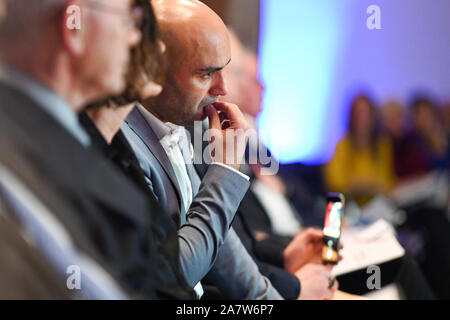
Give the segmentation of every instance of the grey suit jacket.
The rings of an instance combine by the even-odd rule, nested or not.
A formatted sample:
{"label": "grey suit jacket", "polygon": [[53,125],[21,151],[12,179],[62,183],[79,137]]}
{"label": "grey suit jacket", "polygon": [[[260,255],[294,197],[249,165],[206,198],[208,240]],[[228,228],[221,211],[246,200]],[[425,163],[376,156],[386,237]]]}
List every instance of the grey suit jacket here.
{"label": "grey suit jacket", "polygon": [[249,255],[231,226],[232,221],[241,201],[249,186],[249,182],[241,176],[224,167],[216,165],[211,165],[201,182],[192,164],[186,167],[191,179],[194,198],[190,207],[186,212],[181,204],[181,193],[178,186],[174,170],[152,127],[143,116],[143,110],[139,105],[129,116],[122,127],[122,131],[132,147],[146,176],[149,187],[153,191],[160,202],[169,212],[173,212],[173,218],[180,223],[184,214],[186,218],[186,224],[182,225],[179,230],[181,268],[189,284],[193,286],[199,281],[210,271],[209,278],[229,299],[281,299],[280,295],[272,286],[269,280],[261,275],[257,266]]}

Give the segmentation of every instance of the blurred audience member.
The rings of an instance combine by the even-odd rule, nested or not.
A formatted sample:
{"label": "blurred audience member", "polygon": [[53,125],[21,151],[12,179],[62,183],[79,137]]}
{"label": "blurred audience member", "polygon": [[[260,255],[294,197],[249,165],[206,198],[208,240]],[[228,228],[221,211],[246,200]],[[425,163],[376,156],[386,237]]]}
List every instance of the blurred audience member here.
{"label": "blurred audience member", "polygon": [[399,139],[403,138],[406,134],[408,129],[407,115],[406,111],[404,107],[400,102],[396,101],[389,101],[383,105],[381,109],[382,121],[382,128],[385,132],[390,137],[394,139]]}
{"label": "blurred audience member", "polygon": [[417,97],[412,103],[410,107],[412,115],[412,126],[411,131],[402,136],[394,136],[395,150],[395,162],[396,174],[400,179],[413,178],[430,172],[435,169],[445,169],[448,155],[447,154],[447,139],[442,125],[439,120],[437,111],[432,101],[424,97]]}
{"label": "blurred audience member", "polygon": [[[262,174],[263,167],[259,162],[250,165],[244,164],[241,169],[252,177],[251,188],[244,198],[235,219],[233,226],[249,251],[253,253],[260,268],[283,295],[289,296],[294,289],[295,279],[290,279],[284,269],[299,277],[303,290],[310,290],[312,277],[296,270],[305,270],[312,264],[321,264],[320,250],[315,254],[314,248],[322,248],[323,235],[322,231],[304,227],[303,218],[312,211],[316,211],[322,225],[326,205],[317,205],[319,196],[314,196],[302,182],[297,180],[295,184],[287,181],[275,172],[271,174]],[[231,32],[232,53],[233,59],[229,66],[225,70],[228,88],[235,90],[224,97],[238,104],[256,131],[257,129],[255,119],[261,111],[261,104],[263,87],[258,79],[256,55],[245,48],[235,34]],[[389,274],[385,279],[385,284],[396,282],[403,290],[407,297],[428,299],[433,296],[429,287],[415,262],[408,255],[381,265],[384,274]],[[359,273],[353,273],[339,278],[339,284],[351,292],[361,294],[366,292],[364,288],[358,285],[361,281]],[[264,152],[268,152],[262,142],[258,142],[258,148],[262,148]],[[294,199],[302,205],[295,207],[292,203]],[[321,199],[320,203],[325,203],[325,199]],[[295,208],[302,208],[298,212]],[[252,148],[249,143],[248,149]]]}
{"label": "blurred audience member", "polygon": [[[171,297],[180,293],[158,290],[156,269],[156,245],[150,227],[151,221],[148,213],[154,209],[140,191],[91,147],[91,140],[79,123],[77,115],[89,102],[123,91],[130,49],[139,42],[141,33],[138,27],[142,17],[132,0],[76,1],[81,11],[82,30],[71,28],[65,23],[70,20],[69,8],[73,1],[47,0],[3,0],[8,15],[0,23],[0,144],[2,148],[0,155],[0,192],[14,216],[27,232],[27,236],[35,241],[40,251],[58,272],[54,277],[65,276],[69,266],[78,266],[83,278],[79,293],[89,299],[124,299],[136,295],[134,290],[139,291],[139,297],[154,298],[162,296]],[[16,278],[15,269],[9,268],[10,273],[0,273],[0,283]]]}
{"label": "blurred audience member", "polygon": [[233,31],[229,30],[230,36],[232,52],[232,60],[227,68],[224,69],[226,79],[228,87],[228,92],[225,98],[225,100],[235,104],[239,103],[240,108],[248,117],[253,125],[256,126],[254,119],[262,112],[262,102],[264,87],[258,75],[258,60],[256,55],[244,47]]}
{"label": "blurred audience member", "polygon": [[[450,102],[445,102],[447,103],[444,103],[442,108],[440,111],[440,118],[442,121],[445,131],[447,139],[447,163],[446,167],[449,172],[450,170]],[[449,203],[450,203],[450,199],[449,198]],[[450,204],[449,205],[450,208]]]}
{"label": "blurred audience member", "polygon": [[330,190],[341,192],[352,197],[360,204],[364,204],[377,194],[389,192],[395,183],[393,156],[392,146],[389,140],[380,132],[379,128],[377,111],[369,97],[364,95],[359,95],[352,102],[348,132],[346,137],[338,143],[335,153],[332,159],[325,167],[325,177]]}
{"label": "blurred audience member", "polygon": [[39,300],[50,299],[72,299],[76,298],[74,291],[68,291],[64,284],[65,282],[62,275],[56,271],[54,267],[40,251],[38,247],[27,241],[21,226],[15,221],[6,215],[6,208],[2,208],[2,200],[0,197],[0,275],[5,275],[0,277],[1,282],[0,289],[0,300],[9,299],[27,299]]}
{"label": "blurred audience member", "polygon": [[[397,179],[404,177],[404,172],[413,171],[413,168],[422,168],[427,166],[418,149],[414,147],[416,145],[408,142],[407,138],[409,130],[408,123],[408,115],[404,107],[400,102],[394,101],[389,101],[381,108],[382,118],[382,123],[384,131],[390,138],[393,146],[394,156],[394,166]],[[405,161],[405,156],[409,158]]]}
{"label": "blurred audience member", "polygon": [[450,133],[450,102],[445,102],[447,103],[444,103],[442,108],[440,112],[441,113],[440,118],[442,119],[447,135],[449,135]]}

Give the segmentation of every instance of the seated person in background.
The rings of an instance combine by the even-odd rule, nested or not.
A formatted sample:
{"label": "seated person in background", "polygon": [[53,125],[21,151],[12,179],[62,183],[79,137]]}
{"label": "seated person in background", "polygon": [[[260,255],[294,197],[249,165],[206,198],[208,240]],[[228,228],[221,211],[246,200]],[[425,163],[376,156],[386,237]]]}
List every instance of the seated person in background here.
{"label": "seated person in background", "polygon": [[[67,28],[66,23],[70,18],[66,11],[73,1],[3,0],[7,14],[0,22],[0,144],[2,148],[0,155],[0,193],[12,213],[36,243],[41,251],[58,272],[54,277],[65,276],[70,265],[78,265],[82,273],[81,295],[86,298],[100,299],[151,298],[193,298],[192,289],[171,290],[163,286],[157,277],[160,266],[149,213],[157,209],[147,202],[146,196],[90,146],[90,138],[79,124],[77,115],[88,103],[122,91],[125,83],[124,78],[129,58],[130,48],[139,42],[140,32],[136,13],[138,9],[131,0],[87,1],[76,1],[82,12],[83,31]],[[111,14],[110,6],[122,11],[123,15]],[[90,10],[93,4],[97,10]]]}
{"label": "seated person in background", "polygon": [[450,101],[449,103],[448,101],[444,103],[440,111],[440,120],[441,118],[447,135],[448,136],[450,136]]}
{"label": "seated person in background", "polygon": [[[440,117],[438,118],[442,119],[442,121],[447,139],[447,155],[448,153],[447,162],[447,170],[450,171],[450,102],[446,101],[443,105],[440,111]],[[450,196],[449,198],[449,209],[450,207]]]}
{"label": "seated person in background", "polygon": [[[388,195],[396,180],[394,172],[394,156],[390,141],[379,132],[377,124],[376,111],[367,97],[362,96],[355,99],[352,105],[349,129],[349,133],[338,145],[334,157],[325,167],[325,175],[330,190],[336,190],[344,193],[352,197],[361,205],[365,204],[378,194]],[[414,207],[407,210],[407,220],[396,230],[400,232],[400,241],[419,263],[427,279],[438,297],[449,296],[444,284],[448,278],[448,269],[450,256],[445,252],[437,254],[440,248],[449,244],[448,230],[449,225],[441,211],[424,207]],[[386,122],[385,127],[393,138],[397,156],[396,163],[398,178],[405,178],[414,171],[423,173],[429,170],[429,157],[421,149],[416,133],[402,138],[402,119],[401,110],[392,106],[384,111]],[[429,112],[429,105],[417,102],[417,108],[425,108],[416,115],[417,126],[432,131],[433,121],[432,113]],[[419,256],[408,243],[405,239],[410,238],[409,233],[413,233],[415,238],[419,235],[421,247]]]}
{"label": "seated person in background", "polygon": [[396,101],[390,101],[382,106],[381,110],[383,130],[391,140],[393,146],[395,174],[400,183],[402,179],[409,177],[408,176],[407,172],[425,172],[429,166],[428,163],[421,154],[420,150],[415,143],[412,143],[412,139],[407,138],[409,133],[407,112],[401,103]]}
{"label": "seated person in background", "polygon": [[338,143],[335,153],[330,162],[326,165],[324,170],[326,181],[330,190],[341,192],[350,197],[356,200],[359,205],[365,204],[378,194],[384,194],[389,192],[395,184],[394,163],[392,146],[389,139],[380,133],[377,112],[371,100],[366,95],[359,95],[353,101],[351,107],[349,125],[347,136]]}
{"label": "seated person in background", "polygon": [[[399,151],[399,176],[404,177],[418,176],[436,169],[445,169],[447,164],[448,154],[448,143],[444,128],[438,116],[437,109],[431,100],[424,97],[417,97],[411,103],[410,108],[412,115],[412,131],[408,134],[403,143],[401,153]],[[411,167],[408,164],[412,159],[418,159],[411,162],[414,163],[420,160],[423,166]]]}

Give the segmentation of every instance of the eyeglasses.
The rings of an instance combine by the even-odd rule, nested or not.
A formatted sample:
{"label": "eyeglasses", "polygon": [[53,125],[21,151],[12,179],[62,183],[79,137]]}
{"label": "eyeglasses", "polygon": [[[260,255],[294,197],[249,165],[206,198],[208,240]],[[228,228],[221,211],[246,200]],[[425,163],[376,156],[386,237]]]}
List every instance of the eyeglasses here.
{"label": "eyeglasses", "polygon": [[120,16],[124,20],[127,25],[128,29],[136,28],[140,28],[143,23],[143,12],[141,8],[136,6],[132,7],[129,9],[116,6],[108,4],[101,0],[87,0],[86,4],[95,10],[101,10],[102,12],[106,12]]}

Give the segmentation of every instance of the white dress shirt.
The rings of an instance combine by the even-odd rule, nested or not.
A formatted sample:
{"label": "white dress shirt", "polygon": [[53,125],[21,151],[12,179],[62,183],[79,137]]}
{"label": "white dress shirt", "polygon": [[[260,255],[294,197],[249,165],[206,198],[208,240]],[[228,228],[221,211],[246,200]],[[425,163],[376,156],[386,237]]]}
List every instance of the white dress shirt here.
{"label": "white dress shirt", "polygon": [[293,208],[284,195],[258,180],[257,180],[252,183],[251,188],[266,211],[272,227],[273,232],[281,236],[294,236],[298,233],[302,226]]}
{"label": "white dress shirt", "polygon": [[[188,175],[184,157],[183,156],[180,145],[180,140],[182,137],[186,140],[182,141],[187,142],[187,139],[184,128],[170,123],[164,123],[170,130],[160,141],[160,142],[166,153],[173,167],[180,190],[182,194],[182,204],[186,213],[190,206],[193,198],[191,181]],[[203,296],[204,290],[200,282],[193,288],[199,300]],[[184,151],[189,153],[189,159],[192,159],[193,155],[192,150]],[[192,149],[192,146],[189,142],[189,144]]]}
{"label": "white dress shirt", "polygon": [[[193,197],[192,190],[192,185],[186,168],[185,159],[183,156],[180,146],[180,140],[182,137],[186,140],[185,130],[184,128],[170,123],[166,123],[170,130],[160,141],[160,142],[166,153],[169,159],[172,164],[180,190],[182,194],[182,200],[184,208],[184,212],[186,212],[190,206],[192,202]],[[191,150],[188,150],[189,154],[189,159],[192,159],[192,154]]]}

